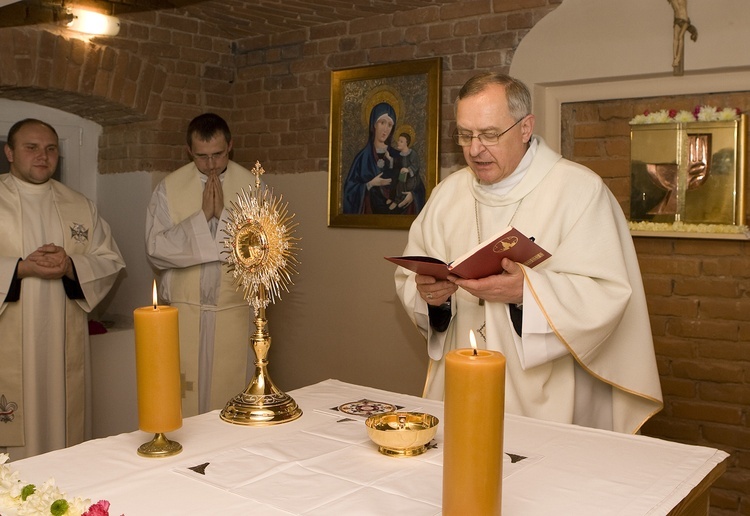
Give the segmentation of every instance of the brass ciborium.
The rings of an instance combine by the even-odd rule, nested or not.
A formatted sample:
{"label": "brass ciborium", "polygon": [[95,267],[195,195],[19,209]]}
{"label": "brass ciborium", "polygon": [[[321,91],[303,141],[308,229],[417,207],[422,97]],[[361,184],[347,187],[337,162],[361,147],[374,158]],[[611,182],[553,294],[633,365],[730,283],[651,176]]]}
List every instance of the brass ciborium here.
{"label": "brass ciborium", "polygon": [[227,237],[225,242],[229,255],[227,260],[237,283],[244,289],[244,297],[254,309],[255,332],[250,339],[256,356],[254,375],[245,390],[229,400],[220,414],[221,419],[230,423],[251,426],[273,425],[294,420],[302,416],[302,411],[291,397],[275,386],[268,372],[268,353],[271,343],[265,311],[268,304],[279,298],[281,290],[288,291],[292,273],[296,273],[294,266],[298,264],[294,254],[298,239],[292,236],[296,224],[291,224],[293,215],[289,216],[286,204],[281,204],[281,198],[276,199],[267,188],[261,187],[260,176],[265,172],[258,161],[252,171],[256,177],[255,187],[251,193],[240,192],[237,203],[233,202],[226,228]]}
{"label": "brass ciborium", "polygon": [[368,417],[365,423],[369,438],[379,446],[378,451],[385,455],[393,457],[409,457],[419,455],[425,452],[428,444],[435,436],[439,421],[437,417],[429,414],[418,412],[387,412],[389,413],[378,414]]}

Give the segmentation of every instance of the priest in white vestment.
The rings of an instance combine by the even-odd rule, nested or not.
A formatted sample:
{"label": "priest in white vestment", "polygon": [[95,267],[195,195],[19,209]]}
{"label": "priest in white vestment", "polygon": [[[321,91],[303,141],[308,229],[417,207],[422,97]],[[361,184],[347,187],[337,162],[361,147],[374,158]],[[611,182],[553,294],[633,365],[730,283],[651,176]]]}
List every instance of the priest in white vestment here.
{"label": "priest in white vestment", "polygon": [[444,393],[444,356],[452,349],[469,347],[469,331],[477,333],[480,346],[503,353],[506,358],[506,412],[535,418],[633,433],[663,406],[647,307],[638,262],[625,217],[617,201],[598,175],[586,168],[563,158],[533,134],[534,121],[529,90],[519,81],[501,74],[488,73],[471,78],[459,93],[456,103],[456,142],[462,146],[468,166],[451,174],[433,190],[431,197],[411,227],[404,255],[427,255],[449,262],[508,226],[514,226],[553,255],[534,269],[503,259],[503,273],[472,281],[452,276],[446,282],[398,268],[395,275],[397,292],[409,316],[426,338],[430,363],[424,396],[441,400]]}
{"label": "priest in white vestment", "polygon": [[246,387],[252,311],[242,292],[238,291],[226,264],[227,251],[224,245],[226,209],[243,189],[249,194],[255,183],[255,177],[249,170],[228,159],[232,148],[232,137],[226,121],[217,115],[206,112],[192,120],[187,129],[187,143],[192,162],[169,174],[154,190],[148,209],[146,221],[146,242],[148,258],[152,265],[162,272],[159,287],[159,296],[166,302],[178,308],[181,371],[184,386],[182,412],[185,417],[221,408]]}
{"label": "priest in white vestment", "polygon": [[85,391],[88,345],[88,328],[87,315],[108,293],[124,263],[107,223],[99,217],[95,205],[81,194],[52,179],[59,159],[58,137],[53,127],[39,120],[25,119],[11,127],[4,150],[10,165],[10,173],[0,175],[0,270],[0,438],[0,451],[5,451],[14,460],[80,443],[86,436]]}

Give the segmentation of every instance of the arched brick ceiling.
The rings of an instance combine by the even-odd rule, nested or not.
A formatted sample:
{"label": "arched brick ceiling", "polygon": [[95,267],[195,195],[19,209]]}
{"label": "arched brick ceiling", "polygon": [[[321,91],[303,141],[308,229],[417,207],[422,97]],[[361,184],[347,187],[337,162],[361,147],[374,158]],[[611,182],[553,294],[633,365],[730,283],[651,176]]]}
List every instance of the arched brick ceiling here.
{"label": "arched brick ceiling", "polygon": [[71,1],[58,0],[0,0],[0,27],[7,27],[55,22],[60,18],[65,6],[87,7],[92,10],[118,16],[136,12],[160,10],[175,10],[188,16],[213,22],[231,37],[239,38],[256,35],[267,35],[328,24],[337,21],[348,21],[378,14],[389,14],[433,5],[437,6],[452,2],[444,0],[225,0],[78,0]]}

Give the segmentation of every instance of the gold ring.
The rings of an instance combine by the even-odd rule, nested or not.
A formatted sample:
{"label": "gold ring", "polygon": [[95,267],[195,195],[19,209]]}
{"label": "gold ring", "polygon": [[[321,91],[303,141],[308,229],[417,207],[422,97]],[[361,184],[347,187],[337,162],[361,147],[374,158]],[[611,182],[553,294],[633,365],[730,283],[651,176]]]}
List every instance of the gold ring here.
{"label": "gold ring", "polygon": [[430,292],[429,291],[426,295],[427,300],[428,299],[432,299],[433,298],[433,294]]}

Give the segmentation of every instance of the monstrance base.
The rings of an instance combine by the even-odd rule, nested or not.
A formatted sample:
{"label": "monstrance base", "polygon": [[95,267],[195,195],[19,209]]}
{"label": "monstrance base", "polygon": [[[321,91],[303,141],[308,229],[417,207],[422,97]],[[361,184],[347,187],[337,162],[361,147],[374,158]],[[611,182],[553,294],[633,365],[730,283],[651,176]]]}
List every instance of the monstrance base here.
{"label": "monstrance base", "polygon": [[244,392],[230,400],[220,414],[221,419],[233,424],[253,426],[262,426],[278,424],[289,422],[298,418],[302,415],[302,411],[291,397],[280,391],[274,393],[257,395]]}

